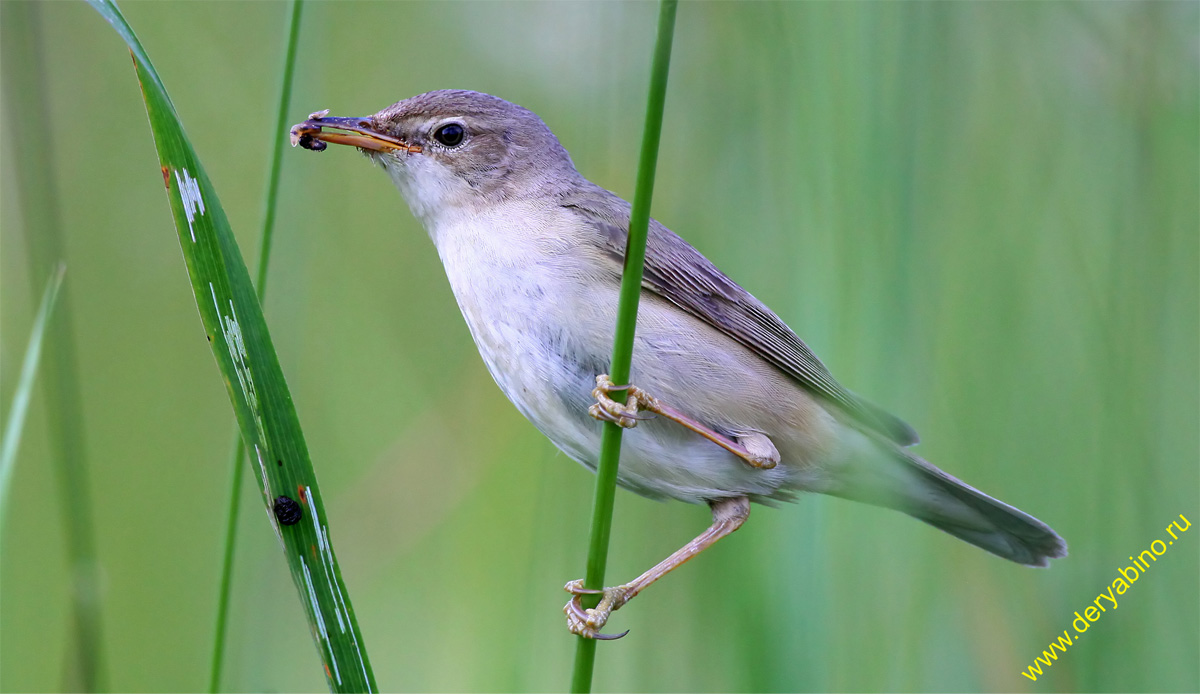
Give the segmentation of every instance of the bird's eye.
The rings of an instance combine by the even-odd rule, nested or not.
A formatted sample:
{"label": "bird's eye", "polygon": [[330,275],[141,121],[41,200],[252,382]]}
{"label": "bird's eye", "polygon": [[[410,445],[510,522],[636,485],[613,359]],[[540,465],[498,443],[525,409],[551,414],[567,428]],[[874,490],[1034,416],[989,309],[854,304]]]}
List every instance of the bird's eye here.
{"label": "bird's eye", "polygon": [[434,133],[434,138],[441,144],[448,147],[454,147],[462,143],[465,135],[465,130],[461,124],[455,123],[449,123],[438,128]]}

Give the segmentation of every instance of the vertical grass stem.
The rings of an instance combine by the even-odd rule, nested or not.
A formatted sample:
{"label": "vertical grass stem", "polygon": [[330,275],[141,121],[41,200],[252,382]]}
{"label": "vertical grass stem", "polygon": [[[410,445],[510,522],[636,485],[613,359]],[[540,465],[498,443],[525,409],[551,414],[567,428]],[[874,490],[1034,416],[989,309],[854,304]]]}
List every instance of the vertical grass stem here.
{"label": "vertical grass stem", "polygon": [[[287,127],[302,10],[303,0],[292,0],[289,4],[289,32],[281,80],[282,86],[275,128],[268,183],[265,195],[262,233],[256,280],[256,291],[260,304],[265,304],[265,297],[283,149]],[[237,432],[230,461],[230,497],[221,577],[210,675],[209,692],[218,693],[223,669],[224,644],[226,638],[233,565],[235,555],[238,520],[242,487],[245,473],[242,468],[245,457],[245,443]]]}
{"label": "vertical grass stem", "polygon": [[[637,315],[642,279],[650,210],[662,124],[677,4],[677,0],[661,0],[658,25],[634,200],[631,214],[610,371],[613,383],[624,384],[629,380]],[[604,423],[595,491],[585,587],[603,589],[605,575],[622,435],[622,428],[612,423]],[[595,660],[596,640],[579,637],[571,688],[574,693],[590,693]],[[586,597],[585,607],[594,607],[597,597]],[[611,394],[619,403],[625,399],[625,392]]]}

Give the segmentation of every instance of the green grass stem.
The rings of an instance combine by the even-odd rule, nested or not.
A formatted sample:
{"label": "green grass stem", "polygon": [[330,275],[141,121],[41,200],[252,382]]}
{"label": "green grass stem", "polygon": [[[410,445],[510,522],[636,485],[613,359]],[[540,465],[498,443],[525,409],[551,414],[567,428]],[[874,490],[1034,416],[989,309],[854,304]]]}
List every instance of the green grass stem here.
{"label": "green grass stem", "polygon": [[[610,371],[611,380],[618,384],[626,384],[629,380],[651,204],[662,125],[677,4],[677,0],[661,0],[658,26],[635,192],[630,221]],[[604,423],[595,490],[585,587],[600,589],[604,584],[623,428],[611,423]],[[596,640],[579,637],[577,645],[571,689],[574,693],[590,693],[595,660]],[[611,397],[619,403],[625,399],[625,392],[614,392]],[[583,606],[594,607],[598,599],[591,595]]]}
{"label": "green grass stem", "polygon": [[39,310],[36,315],[22,365],[17,385],[4,429],[4,438],[0,448],[0,545],[4,538],[4,523],[8,509],[7,501],[17,453],[40,361],[43,341],[65,272],[65,265],[61,265],[47,282]]}
{"label": "green grass stem", "polygon": [[[265,303],[269,261],[271,251],[283,149],[285,142],[302,12],[303,0],[291,0],[288,7],[289,27],[281,78],[282,85],[270,163],[268,184],[265,195],[262,233],[257,271],[256,292],[260,305]],[[226,533],[219,592],[210,677],[209,693],[219,692],[223,663],[236,544],[241,494],[244,478],[245,445],[240,433],[235,433],[230,460],[230,491]]]}
{"label": "green grass stem", "polygon": [[[48,430],[67,551],[67,565],[71,568],[70,591],[72,648],[61,687],[65,691],[97,692],[104,690],[100,582],[83,412],[70,286],[67,282],[59,293],[56,312],[49,320],[42,374]],[[58,160],[53,139],[14,137],[5,141],[21,175],[15,177],[30,268],[31,295],[36,297],[67,257],[54,164]],[[42,4],[33,2],[0,2],[3,81],[8,122],[38,123],[40,128],[51,131],[47,57],[43,39]]]}

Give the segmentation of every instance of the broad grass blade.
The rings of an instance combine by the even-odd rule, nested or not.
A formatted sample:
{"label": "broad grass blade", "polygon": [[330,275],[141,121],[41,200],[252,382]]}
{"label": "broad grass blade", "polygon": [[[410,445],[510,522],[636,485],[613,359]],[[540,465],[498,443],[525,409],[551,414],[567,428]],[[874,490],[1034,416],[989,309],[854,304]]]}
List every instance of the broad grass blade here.
{"label": "broad grass blade", "polygon": [[[281,543],[322,660],[330,688],[335,692],[374,692],[376,687],[363,640],[332,548],[325,511],[298,418],[249,275],[215,191],[187,137],[166,89],[129,25],[111,0],[88,0],[129,45],[161,164],[161,177],[167,193],[200,317],[227,389],[260,486],[269,519]],[[302,514],[298,522],[283,526],[272,511],[276,499],[283,495],[297,502]]]}

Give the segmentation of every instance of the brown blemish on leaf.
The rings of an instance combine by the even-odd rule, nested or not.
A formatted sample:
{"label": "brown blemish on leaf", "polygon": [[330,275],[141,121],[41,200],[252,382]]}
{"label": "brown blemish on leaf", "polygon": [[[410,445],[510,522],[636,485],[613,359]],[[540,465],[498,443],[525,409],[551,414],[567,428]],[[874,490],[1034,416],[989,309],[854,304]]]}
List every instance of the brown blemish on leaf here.
{"label": "brown blemish on leaf", "polygon": [[170,188],[170,175],[169,170],[167,166],[162,166],[161,169],[165,187],[169,190]]}
{"label": "brown blemish on leaf", "polygon": [[[142,82],[141,76],[140,67],[132,48],[130,48],[129,52],[135,68],[135,75],[139,84],[139,88],[143,94],[144,100],[147,98],[145,88]],[[147,108],[149,108],[149,104],[147,101]]]}

